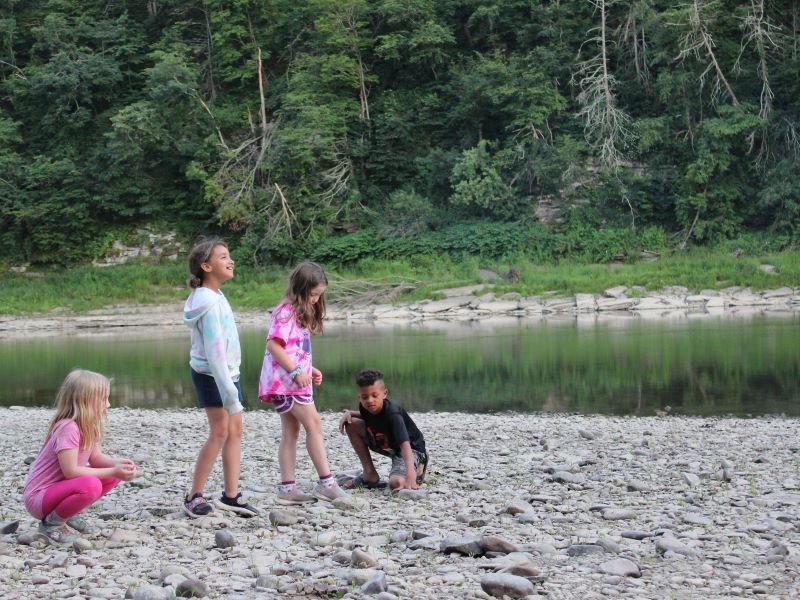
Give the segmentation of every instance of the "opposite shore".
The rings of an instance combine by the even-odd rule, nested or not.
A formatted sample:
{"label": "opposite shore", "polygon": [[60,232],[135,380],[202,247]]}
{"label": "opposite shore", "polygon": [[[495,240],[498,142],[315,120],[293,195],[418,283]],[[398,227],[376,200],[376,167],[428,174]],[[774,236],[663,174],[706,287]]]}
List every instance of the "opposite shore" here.
{"label": "opposite shore", "polygon": [[[762,313],[792,315],[800,311],[800,287],[784,287],[757,292],[747,288],[733,287],[722,290],[705,290],[693,295],[685,287],[673,286],[649,294],[642,288],[620,286],[607,289],[601,294],[578,294],[568,297],[549,295],[524,297],[518,293],[494,294],[487,285],[475,285],[439,290],[441,299],[392,304],[330,305],[326,318],[331,325],[382,323],[388,324],[435,323],[491,320],[595,318],[599,319],[625,317],[658,318],[668,316],[692,316],[713,315],[748,316]],[[122,328],[143,331],[181,327],[182,303],[155,305],[136,305],[122,304],[75,314],[60,310],[34,316],[0,315],[0,338],[96,333],[105,333]],[[235,311],[237,322],[241,327],[263,326],[268,320],[268,311]]]}

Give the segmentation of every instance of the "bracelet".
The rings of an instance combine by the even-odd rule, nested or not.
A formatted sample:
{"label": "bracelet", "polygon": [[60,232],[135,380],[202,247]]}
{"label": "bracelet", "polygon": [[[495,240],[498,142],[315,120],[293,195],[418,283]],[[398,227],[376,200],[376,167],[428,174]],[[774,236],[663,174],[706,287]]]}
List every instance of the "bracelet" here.
{"label": "bracelet", "polygon": [[297,365],[289,374],[290,379],[295,380],[296,377],[300,374],[302,370],[300,365]]}

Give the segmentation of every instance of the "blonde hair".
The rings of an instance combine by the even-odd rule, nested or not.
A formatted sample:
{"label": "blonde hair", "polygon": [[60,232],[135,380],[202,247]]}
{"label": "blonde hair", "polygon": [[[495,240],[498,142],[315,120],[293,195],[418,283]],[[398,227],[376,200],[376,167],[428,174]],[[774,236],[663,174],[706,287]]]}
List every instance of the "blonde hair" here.
{"label": "blonde hair", "polygon": [[56,398],[56,411],[49,428],[48,437],[58,422],[67,419],[73,419],[78,426],[81,436],[80,450],[85,450],[101,442],[103,437],[102,424],[102,412],[110,391],[110,380],[102,374],[82,369],[75,369],[68,374],[62,384]]}

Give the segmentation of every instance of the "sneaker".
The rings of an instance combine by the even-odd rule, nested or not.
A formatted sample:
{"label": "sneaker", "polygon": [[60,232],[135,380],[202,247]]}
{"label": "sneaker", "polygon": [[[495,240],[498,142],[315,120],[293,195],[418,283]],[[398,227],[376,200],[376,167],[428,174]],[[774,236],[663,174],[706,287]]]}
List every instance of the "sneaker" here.
{"label": "sneaker", "polygon": [[326,486],[321,483],[316,484],[313,490],[313,495],[317,498],[326,501],[332,501],[349,497],[348,493],[340,488],[338,484],[334,482],[332,486]]}
{"label": "sneaker", "polygon": [[219,498],[214,500],[214,503],[217,508],[233,512],[245,517],[251,517],[259,515],[260,511],[245,501],[242,497],[241,491],[233,498],[227,497],[224,492]]}
{"label": "sneaker", "polygon": [[38,528],[39,537],[45,540],[50,545],[67,545],[72,543],[79,539],[79,537],[68,532],[64,526],[65,525],[46,525],[43,521]]}
{"label": "sneaker", "polygon": [[83,534],[92,535],[96,534],[100,532],[100,528],[90,523],[80,516],[76,515],[66,520],[66,524],[73,529]]}
{"label": "sneaker", "polygon": [[196,517],[205,516],[209,514],[213,511],[213,507],[208,503],[200,492],[194,494],[190,499],[187,495],[183,504],[183,510],[191,517]]}
{"label": "sneaker", "polygon": [[310,495],[301,492],[294,487],[292,490],[287,492],[279,491],[276,502],[282,505],[303,505],[317,502],[316,498]]}

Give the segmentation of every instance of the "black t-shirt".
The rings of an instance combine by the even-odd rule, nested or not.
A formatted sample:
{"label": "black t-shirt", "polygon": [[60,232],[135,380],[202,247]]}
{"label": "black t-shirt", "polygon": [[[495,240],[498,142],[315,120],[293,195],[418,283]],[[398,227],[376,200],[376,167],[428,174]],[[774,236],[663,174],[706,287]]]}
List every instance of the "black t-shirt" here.
{"label": "black t-shirt", "polygon": [[404,408],[386,398],[380,413],[374,415],[368,412],[363,406],[359,405],[360,416],[366,423],[368,445],[373,449],[384,452],[390,450],[399,455],[401,442],[409,441],[412,449],[422,453],[426,453],[424,437]]}

